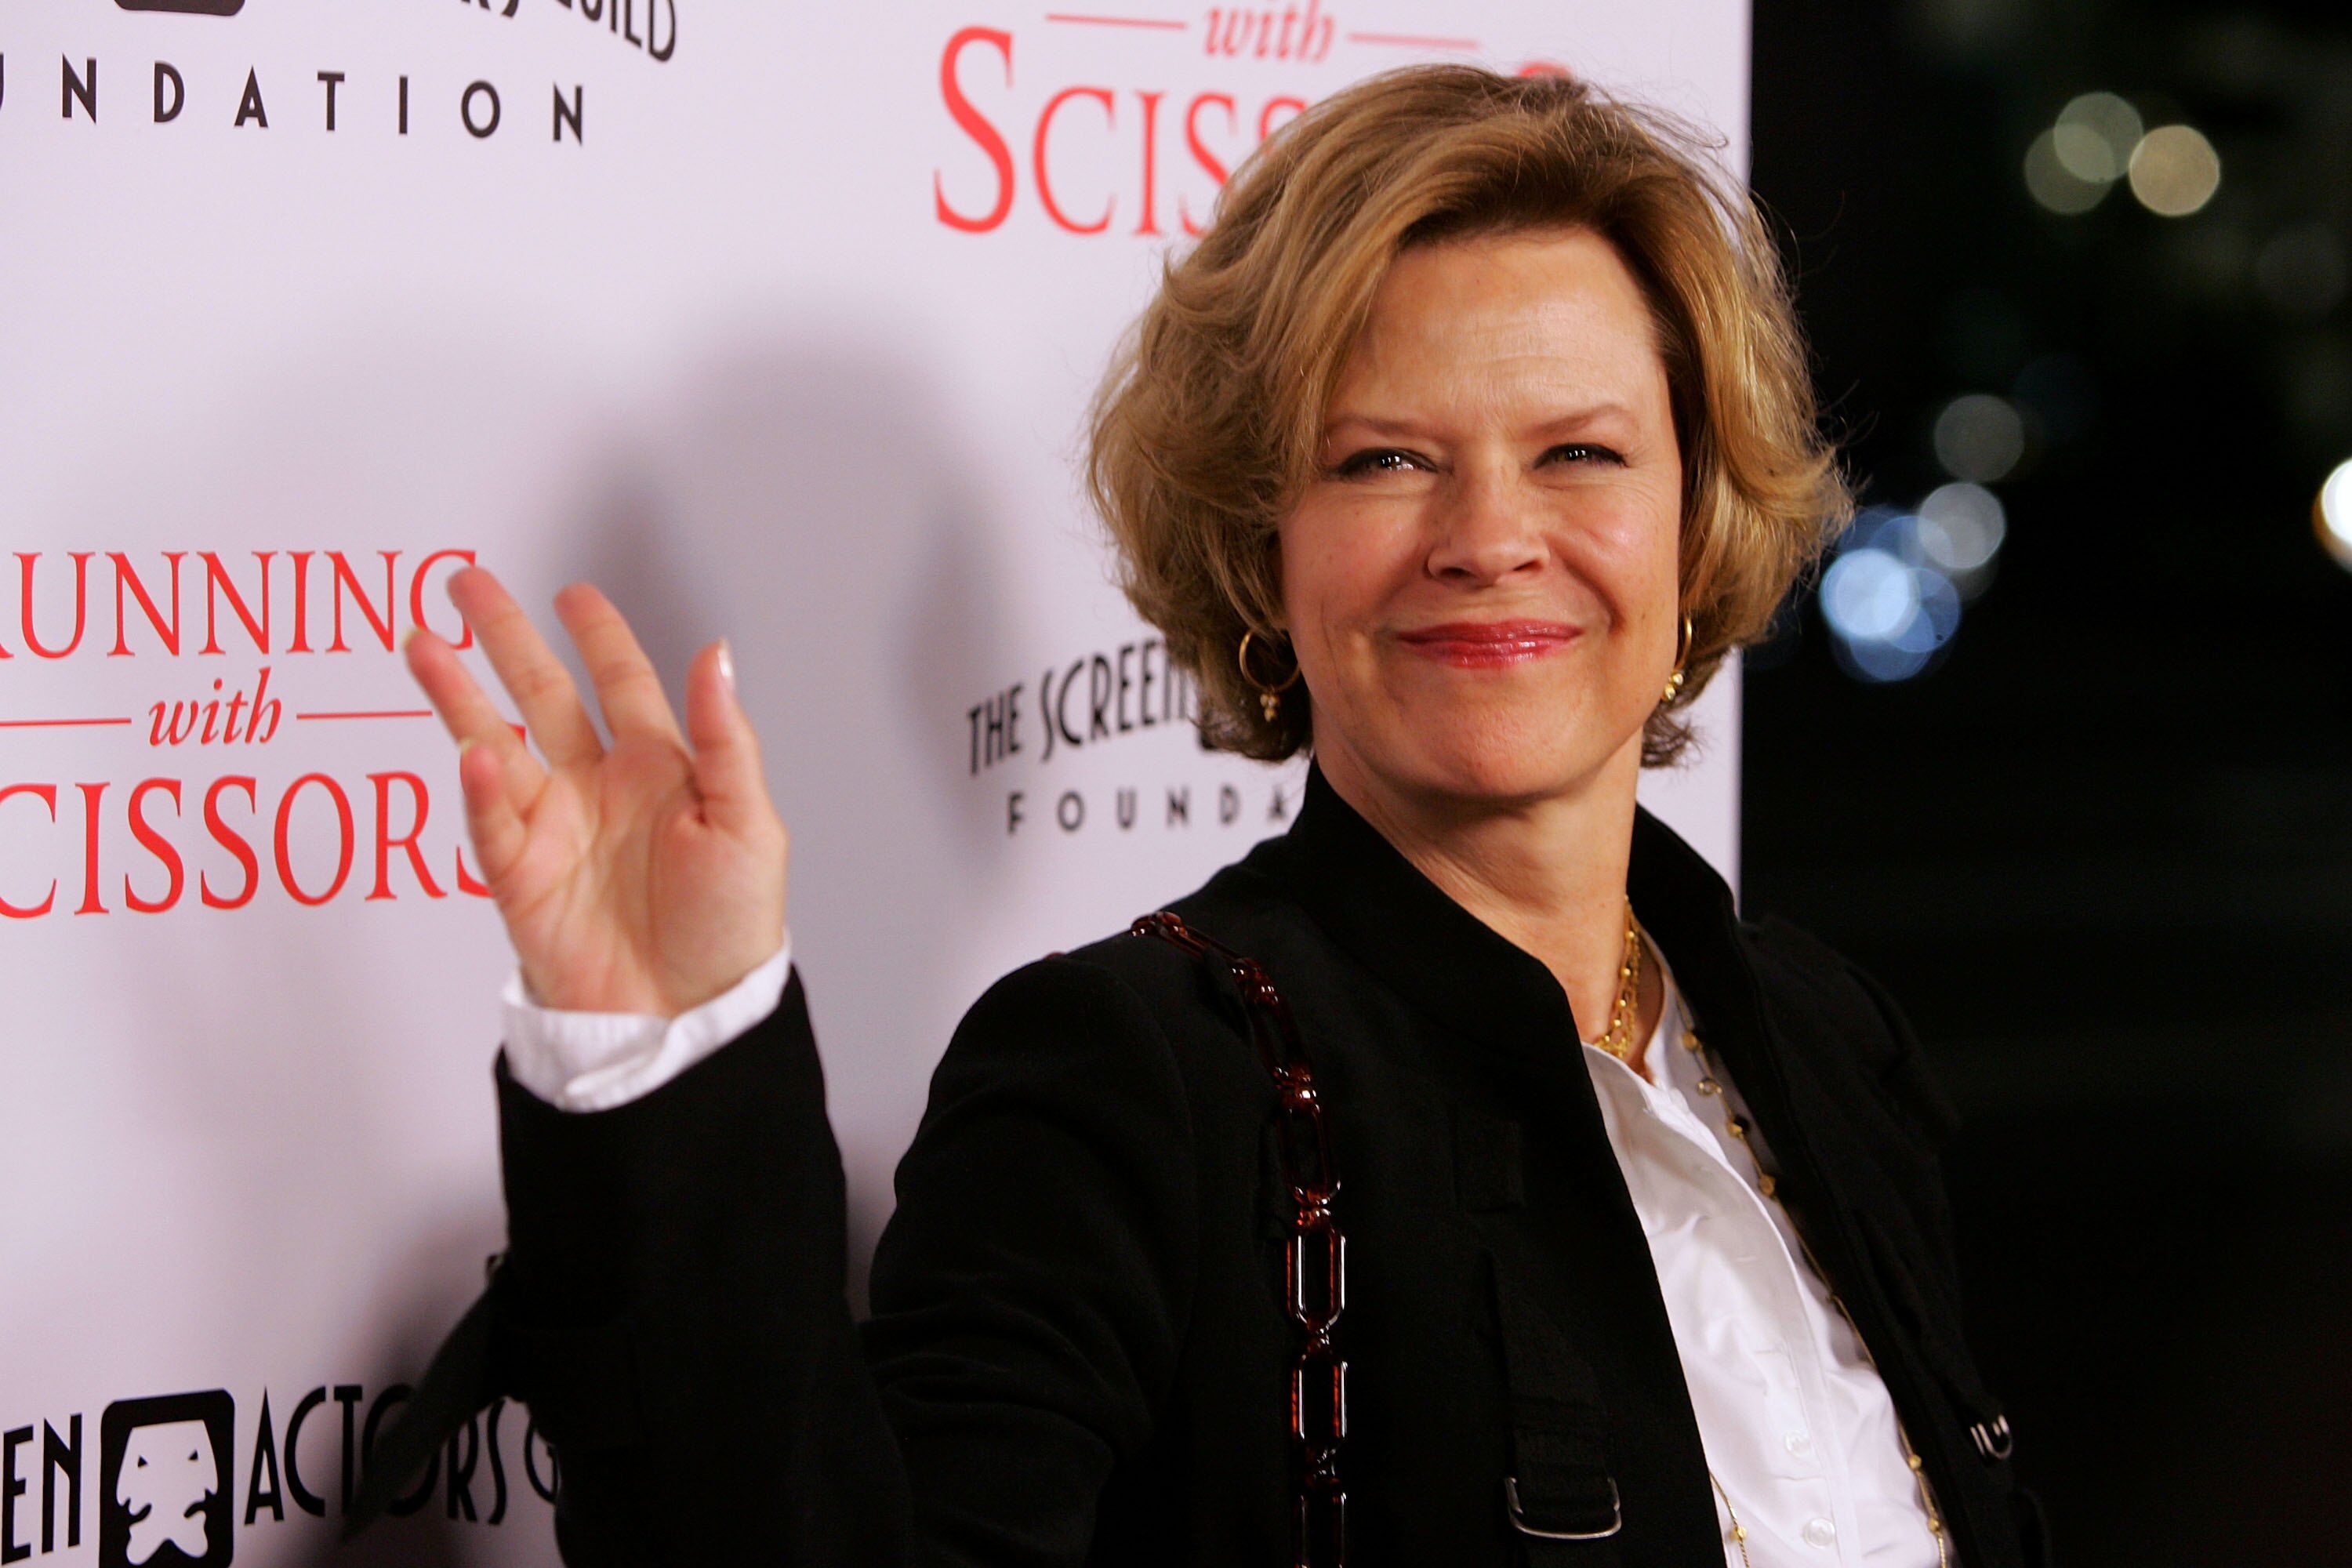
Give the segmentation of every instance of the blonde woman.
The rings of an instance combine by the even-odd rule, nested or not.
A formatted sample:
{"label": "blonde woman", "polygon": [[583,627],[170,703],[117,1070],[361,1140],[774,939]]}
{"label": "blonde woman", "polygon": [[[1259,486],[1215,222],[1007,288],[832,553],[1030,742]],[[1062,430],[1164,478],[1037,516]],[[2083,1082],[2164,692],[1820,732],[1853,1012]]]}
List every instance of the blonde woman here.
{"label": "blonde woman", "polygon": [[972,1006],[941,1060],[872,1270],[868,1322],[845,1306],[842,1179],[784,920],[787,853],[720,643],[693,663],[682,730],[622,617],[585,584],[557,596],[614,737],[607,747],[527,615],[479,568],[451,587],[545,759],[517,742],[444,642],[420,633],[411,668],[459,742],[470,830],[519,958],[499,1077],[511,1249],[378,1463],[372,1496],[395,1489],[443,1426],[499,1390],[525,1397],[562,1458],[556,1523],[568,1562],[1017,1564],[2028,1564],[2042,1556],[2032,1503],[2010,1475],[2008,1426],[1965,1349],[1937,1153],[1950,1117],[1895,1007],[1863,973],[1791,929],[1743,922],[1717,873],[1635,803],[1637,776],[1687,742],[1676,715],[1769,615],[1849,508],[1815,415],[1785,286],[1752,205],[1673,121],[1570,81],[1445,67],[1396,71],[1330,98],[1273,138],[1225,190],[1213,228],[1171,268],[1097,402],[1087,473],[1134,603],[1200,681],[1210,740],[1257,758],[1313,757],[1297,824],[1132,931],[1015,971]]}

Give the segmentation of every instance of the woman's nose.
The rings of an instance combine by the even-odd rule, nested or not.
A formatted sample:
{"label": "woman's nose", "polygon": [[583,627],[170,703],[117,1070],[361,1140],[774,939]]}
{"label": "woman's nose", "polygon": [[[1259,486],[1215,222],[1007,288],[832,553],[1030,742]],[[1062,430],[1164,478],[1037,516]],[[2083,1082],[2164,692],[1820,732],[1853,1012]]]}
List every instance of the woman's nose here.
{"label": "woman's nose", "polygon": [[1535,499],[1524,493],[1512,476],[1487,471],[1458,471],[1440,491],[1433,519],[1436,535],[1426,562],[1431,575],[1469,586],[1493,583],[1539,565],[1545,552]]}

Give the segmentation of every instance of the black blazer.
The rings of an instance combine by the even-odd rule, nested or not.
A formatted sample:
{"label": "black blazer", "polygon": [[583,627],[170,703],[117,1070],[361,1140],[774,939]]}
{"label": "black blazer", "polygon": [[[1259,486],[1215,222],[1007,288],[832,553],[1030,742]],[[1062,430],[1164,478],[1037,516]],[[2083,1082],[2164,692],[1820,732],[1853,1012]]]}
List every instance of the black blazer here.
{"label": "black blazer", "polygon": [[[1265,1565],[1289,1562],[1291,1327],[1280,1268],[1286,1197],[1271,1127],[1276,1091],[1246,1041],[1234,992],[1203,963],[1150,938],[1122,935],[1016,970],[971,1008],[940,1064],[871,1271],[871,1321],[855,1324],[846,1303],[843,1181],[799,978],[764,1023],[638,1102],[599,1113],[559,1113],[498,1072],[510,1247],[489,1290],[447,1345],[370,1479],[372,1496],[394,1490],[450,1423],[501,1391],[525,1398],[562,1458],[556,1524],[567,1563]],[[1190,924],[1263,963],[1297,1015],[1330,1114],[1350,1292],[1337,1337],[1352,1367],[1345,1473],[1354,1564],[1720,1564],[1711,1484],[1651,1258],[1602,1124],[1565,996],[1548,969],[1444,896],[1313,773],[1296,824],[1172,906]],[[1778,1161],[1780,1191],[1874,1357],[1969,1568],[2042,1563],[2039,1523],[2007,1460],[2006,1426],[1965,1349],[1938,1150],[1953,1123],[1911,1034],[1882,991],[1833,952],[1785,925],[1742,923],[1721,879],[1646,812],[1633,839],[1630,894]],[[1514,1529],[1505,1499],[1515,1472],[1526,1514],[1560,1526],[1622,1528],[1596,1543],[1542,1542]]]}

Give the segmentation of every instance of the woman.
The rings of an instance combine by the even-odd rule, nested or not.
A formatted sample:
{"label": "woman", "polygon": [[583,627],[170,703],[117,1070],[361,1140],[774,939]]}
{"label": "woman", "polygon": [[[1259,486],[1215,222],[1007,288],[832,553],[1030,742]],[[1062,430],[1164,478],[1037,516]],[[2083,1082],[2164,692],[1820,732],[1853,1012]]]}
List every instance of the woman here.
{"label": "woman", "polygon": [[1314,756],[1297,824],[1137,931],[1016,971],[973,1005],[942,1059],[873,1266],[869,1322],[847,1314],[841,1175],[784,921],[785,846],[721,643],[693,662],[683,736],[625,622],[584,584],[557,595],[614,738],[603,745],[559,664],[489,573],[461,573],[451,591],[545,753],[533,760],[438,638],[416,633],[410,665],[457,741],[470,830],[519,959],[499,1078],[511,1249],[377,1467],[387,1489],[445,1423],[499,1388],[526,1396],[562,1457],[557,1525],[568,1560],[898,1563],[2021,1563],[2041,1560],[2031,1503],[2009,1475],[2007,1427],[1968,1358],[1936,1153],[1950,1119],[1900,1017],[1867,978],[1793,930],[1742,923],[1716,873],[1634,803],[1637,775],[1688,742],[1675,715],[1769,614],[1846,512],[1768,235],[1672,123],[1570,82],[1444,67],[1392,72],[1329,99],[1275,137],[1225,190],[1214,226],[1170,272],[1097,402],[1088,473],[1134,602],[1200,680],[1208,736],[1253,757]]}

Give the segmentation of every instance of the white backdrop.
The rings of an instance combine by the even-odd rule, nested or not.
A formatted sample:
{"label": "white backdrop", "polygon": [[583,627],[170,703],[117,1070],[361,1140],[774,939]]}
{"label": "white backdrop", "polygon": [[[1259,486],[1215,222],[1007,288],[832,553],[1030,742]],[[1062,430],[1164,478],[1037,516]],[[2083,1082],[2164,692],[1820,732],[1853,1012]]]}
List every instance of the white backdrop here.
{"label": "white backdrop", "polygon": [[[1297,776],[1199,751],[1152,640],[1113,593],[1071,473],[1080,411],[1112,340],[1227,167],[1297,106],[1374,69],[1429,57],[1556,63],[1722,126],[1744,167],[1748,16],[1742,0],[1281,1],[1260,9],[1120,0],[1079,14],[1031,4],[721,5],[707,0],[13,0],[0,19],[0,1562],[292,1563],[330,1556],[353,1453],[472,1291],[501,1235],[488,1072],[506,949],[492,909],[468,889],[452,752],[393,651],[413,616],[457,636],[442,583],[467,558],[494,566],[553,633],[550,595],[580,575],[609,590],[673,678],[701,641],[728,634],[795,843],[791,920],[819,1026],[862,1247],[878,1227],[931,1064],[969,999],[1013,963],[1112,930],[1278,828]],[[553,1560],[522,1411],[503,1409],[365,1549],[390,1561]],[[1736,681],[1702,704],[1707,761],[1648,784],[1649,798],[1727,869],[1736,855]],[[170,1549],[122,1535],[125,1507],[160,1500],[162,1519],[210,1493]]]}

